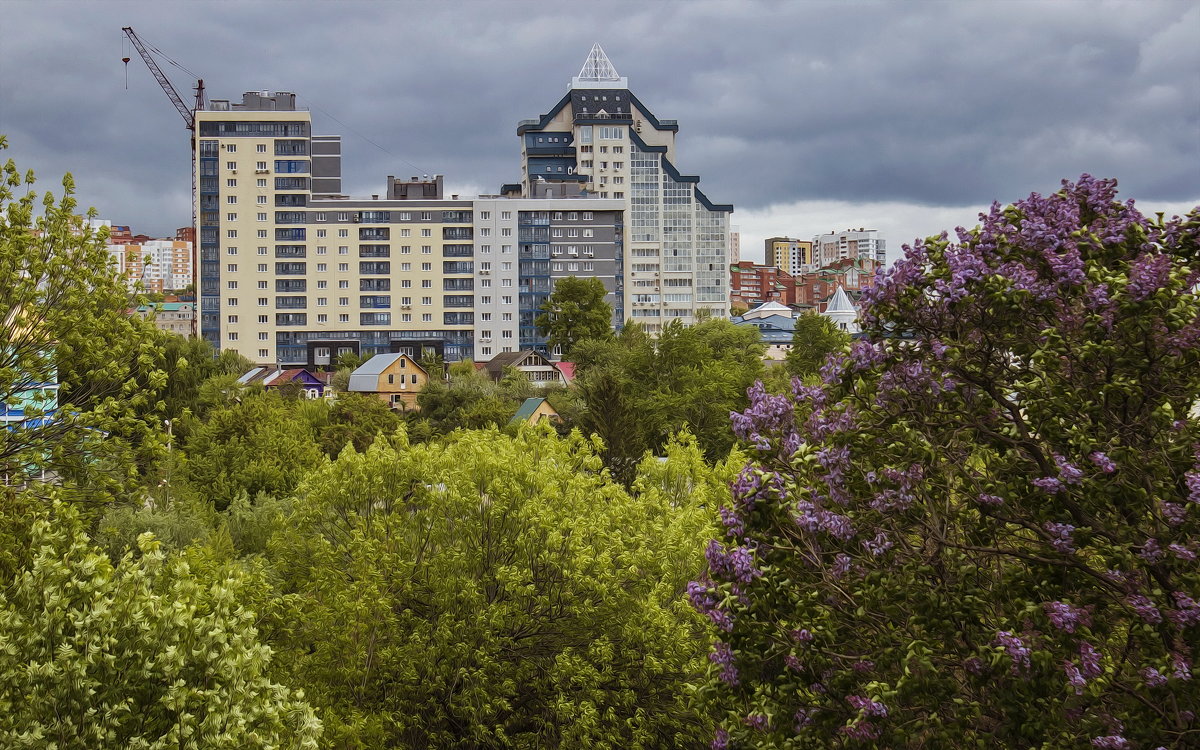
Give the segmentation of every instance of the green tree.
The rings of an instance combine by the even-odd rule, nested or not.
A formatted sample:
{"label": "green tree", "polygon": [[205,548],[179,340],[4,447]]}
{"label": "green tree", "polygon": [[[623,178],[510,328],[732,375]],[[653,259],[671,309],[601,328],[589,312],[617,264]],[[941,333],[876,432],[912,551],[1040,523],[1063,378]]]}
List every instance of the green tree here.
{"label": "green tree", "polygon": [[593,277],[581,278],[573,276],[557,280],[554,290],[542,307],[541,312],[534,321],[540,334],[548,337],[549,348],[560,347],[564,359],[569,358],[576,344],[585,339],[606,339],[612,336],[612,307],[605,301],[606,291],[601,280]]}
{"label": "green tree", "polygon": [[205,422],[191,428],[186,447],[185,473],[187,481],[222,510],[243,493],[252,498],[260,493],[280,497],[292,492],[307,473],[321,465],[323,457],[310,423],[298,413],[295,403],[286,401],[278,393],[250,391],[239,401],[210,412]]}
{"label": "green tree", "polygon": [[1200,207],[1171,221],[1149,219],[1116,197],[1115,182],[1085,177],[1050,196],[1037,195],[981,216],[981,226],[916,243],[866,298],[863,337],[825,371],[823,383],[778,396],[756,390],[750,408],[733,420],[737,434],[756,448],[723,515],[729,535],[708,548],[710,578],[693,586],[693,602],[721,628],[707,690],[722,724],[715,745],[773,747],[1034,747],[1051,749],[1184,747],[1195,745],[1200,698],[1195,662],[1200,635],[1200,425],[1193,411],[1200,395]]}
{"label": "green tree", "polygon": [[318,440],[322,448],[330,458],[335,458],[347,444],[352,444],[358,452],[366,450],[377,436],[392,434],[402,422],[402,418],[380,399],[371,394],[347,393],[342,395],[329,407],[328,422],[318,430]]}
{"label": "green tree", "polygon": [[[95,485],[88,497],[101,498],[100,485],[114,491],[137,476],[133,450],[153,450],[161,441],[161,417],[153,414],[166,381],[158,338],[152,323],[124,312],[135,303],[111,268],[103,231],[92,230],[77,212],[72,178],[64,177],[62,199],[35,191],[32,171],[23,176],[11,159],[0,171],[0,409],[24,409],[25,419],[18,427],[0,430],[0,477],[14,484],[48,469],[57,477],[80,476]],[[0,135],[0,151],[7,145]]]}
{"label": "green tree", "polygon": [[37,509],[28,534],[28,566],[0,586],[0,745],[12,748],[142,748],[151,749],[227,747],[316,749],[322,727],[302,695],[268,679],[272,651],[259,641],[252,612],[242,607],[238,597],[249,583],[246,576],[231,570],[211,581],[199,580],[183,562],[168,558],[150,534],[139,539],[141,557],[126,556],[116,565],[91,545],[74,510],[57,502],[52,511]]}
{"label": "green tree", "polygon": [[540,425],[510,437],[494,431],[460,431],[436,444],[406,446],[401,437],[378,441],[364,454],[348,451],[307,481],[269,552],[284,588],[270,622],[285,681],[301,686],[320,711],[332,746],[425,748],[534,747],[645,748],[705,746],[710,729],[691,704],[688,685],[703,669],[703,623],[682,598],[688,575],[699,569],[699,551],[732,470],[708,468],[692,440],[667,447],[667,462],[648,461],[631,494],[610,481],[584,438],[561,440]]}
{"label": "green tree", "polygon": [[503,426],[517,410],[528,389],[528,380],[524,385],[510,377],[506,382],[498,384],[492,381],[487,373],[476,369],[469,360],[451,364],[449,381],[430,379],[417,398],[421,418],[428,421],[438,433],[447,433],[459,428],[478,429],[492,424]]}
{"label": "green tree", "polygon": [[803,378],[816,375],[829,354],[845,349],[851,340],[847,333],[839,329],[831,319],[810,311],[796,319],[791,348],[786,355],[785,368],[790,375]]}

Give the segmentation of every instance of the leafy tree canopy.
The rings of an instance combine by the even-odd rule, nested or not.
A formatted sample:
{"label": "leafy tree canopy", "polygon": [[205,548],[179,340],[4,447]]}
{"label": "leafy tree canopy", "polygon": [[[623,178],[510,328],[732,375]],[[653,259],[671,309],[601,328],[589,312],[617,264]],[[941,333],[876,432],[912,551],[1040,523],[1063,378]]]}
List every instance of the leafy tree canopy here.
{"label": "leafy tree canopy", "polygon": [[997,747],[1094,748],[1181,747],[1193,744],[1200,710],[1200,681],[1193,676],[1200,634],[1200,429],[1190,412],[1200,395],[1200,209],[1170,221],[1149,219],[1116,198],[1115,182],[1085,177],[1055,193],[992,209],[977,228],[918,242],[867,297],[863,339],[823,370],[824,383],[777,397],[756,389],[749,409],[734,418],[735,431],[756,450],[723,514],[727,534],[708,548],[709,578],[692,585],[692,600],[722,632],[712,651],[708,695],[721,714],[715,747]]}
{"label": "leafy tree canopy", "polygon": [[829,354],[844,349],[851,340],[847,333],[839,329],[833,321],[825,316],[810,312],[799,317],[795,322],[792,345],[786,356],[786,370],[790,375],[801,378],[816,375]]}
{"label": "leafy tree canopy", "polygon": [[61,747],[162,749],[223,747],[316,749],[322,727],[302,696],[268,678],[272,651],[258,640],[253,613],[240,606],[239,594],[249,584],[245,575],[232,571],[205,581],[181,561],[168,559],[150,534],[139,539],[141,557],[127,556],[116,565],[91,545],[74,510],[57,502],[52,510],[33,509],[28,538],[29,566],[0,586],[0,746],[11,748]]}
{"label": "leafy tree canopy", "polygon": [[304,483],[294,509],[269,548],[284,589],[270,625],[289,681],[303,686],[327,725],[330,741],[340,747],[565,747],[620,748],[702,747],[712,731],[689,699],[688,682],[703,672],[703,621],[682,597],[687,578],[700,568],[700,545],[732,470],[708,468],[691,440],[668,446],[666,462],[647,461],[631,494],[608,479],[588,442],[578,436],[562,441],[540,425],[510,437],[494,431],[460,431],[435,444],[407,446],[401,433],[360,453],[348,450]]}
{"label": "leafy tree canopy", "polygon": [[576,344],[585,339],[603,339],[611,337],[612,319],[612,306],[605,301],[606,291],[601,280],[593,277],[581,278],[573,276],[557,280],[554,290],[543,306],[535,321],[539,333],[548,337],[548,344],[551,348],[560,347],[564,359],[569,359]]}

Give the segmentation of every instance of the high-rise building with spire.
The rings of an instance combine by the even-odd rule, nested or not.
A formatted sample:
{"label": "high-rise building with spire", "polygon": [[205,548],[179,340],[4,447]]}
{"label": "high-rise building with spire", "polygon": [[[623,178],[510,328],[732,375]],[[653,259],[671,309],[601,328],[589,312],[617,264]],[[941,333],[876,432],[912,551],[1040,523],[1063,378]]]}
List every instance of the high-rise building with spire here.
{"label": "high-rise building with spire", "polygon": [[[527,197],[565,196],[583,193],[623,201],[625,218],[612,297],[620,319],[638,321],[653,333],[673,319],[692,324],[701,313],[726,318],[729,305],[730,221],[733,205],[713,203],[698,187],[700,177],[682,174],[675,166],[676,121],[659,119],[629,90],[627,78],[620,76],[598,43],[591,50],[578,76],[572,78],[568,92],[541,118],[521,122],[516,130],[522,142],[522,194]],[[531,322],[546,296],[522,291],[521,310],[522,346],[537,343]],[[587,237],[552,238],[551,260],[569,252],[568,248],[587,244]]]}

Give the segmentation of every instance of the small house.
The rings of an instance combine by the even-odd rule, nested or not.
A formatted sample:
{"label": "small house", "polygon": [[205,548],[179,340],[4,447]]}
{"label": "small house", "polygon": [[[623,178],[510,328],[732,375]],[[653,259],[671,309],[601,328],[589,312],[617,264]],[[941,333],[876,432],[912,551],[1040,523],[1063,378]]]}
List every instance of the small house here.
{"label": "small house", "polygon": [[391,407],[408,410],[415,407],[417,396],[429,380],[428,372],[408,354],[401,353],[377,354],[350,375],[348,391],[374,394]]}
{"label": "small house", "polygon": [[289,383],[295,383],[303,391],[306,398],[314,399],[332,395],[332,392],[321,378],[305,369],[297,368],[282,370],[271,367],[255,367],[237,379],[239,383],[245,385],[260,385],[268,389],[277,389]]}
{"label": "small house", "polygon": [[566,380],[554,362],[537,350],[524,350],[513,352],[502,352],[486,362],[481,367],[493,381],[499,381],[503,378],[505,367],[511,367],[525,374],[533,385],[543,387],[551,383],[566,385]]}
{"label": "small house", "polygon": [[536,424],[545,419],[556,421],[561,420],[558,414],[550,405],[546,398],[540,397],[527,398],[509,422],[510,425],[526,422],[530,424]]}

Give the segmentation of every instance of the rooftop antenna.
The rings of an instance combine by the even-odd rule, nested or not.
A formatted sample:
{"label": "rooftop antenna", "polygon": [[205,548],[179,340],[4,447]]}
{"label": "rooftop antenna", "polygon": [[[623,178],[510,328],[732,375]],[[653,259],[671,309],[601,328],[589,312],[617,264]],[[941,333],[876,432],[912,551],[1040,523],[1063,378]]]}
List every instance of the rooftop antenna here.
{"label": "rooftop antenna", "polygon": [[586,60],[578,75],[572,79],[571,88],[614,89],[621,89],[628,88],[627,78],[620,76],[599,43],[595,43],[591,49]]}

